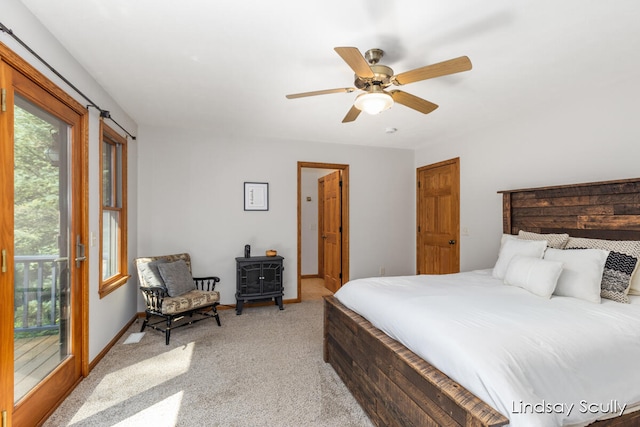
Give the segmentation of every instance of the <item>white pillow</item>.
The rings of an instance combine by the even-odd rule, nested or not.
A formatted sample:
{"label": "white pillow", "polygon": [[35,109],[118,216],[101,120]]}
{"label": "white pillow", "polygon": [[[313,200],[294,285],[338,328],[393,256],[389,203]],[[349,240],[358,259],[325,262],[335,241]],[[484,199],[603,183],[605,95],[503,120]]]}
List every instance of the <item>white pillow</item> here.
{"label": "white pillow", "polygon": [[501,245],[503,245],[505,241],[510,240],[516,239],[519,237],[516,235],[508,234],[504,233],[501,238]]}
{"label": "white pillow", "polygon": [[554,292],[555,295],[573,297],[596,303],[601,303],[601,284],[604,267],[610,251],[598,249],[564,249],[564,250],[548,248],[544,256],[544,260],[558,261],[563,263],[563,269]]}
{"label": "white pillow", "polygon": [[548,261],[540,258],[515,255],[509,264],[505,276],[504,283],[508,285],[516,286],[524,289],[536,295],[546,298],[550,298],[554,291],[557,283],[562,271],[563,263],[555,261]]}
{"label": "white pillow", "polygon": [[[570,238],[565,248],[582,248],[601,249],[618,252],[624,254],[634,257],[640,260],[640,241],[623,241],[596,239],[570,237]],[[640,262],[638,262],[631,278],[631,285],[628,294],[640,295]]]}
{"label": "white pillow", "polygon": [[529,256],[529,257],[542,258],[544,252],[547,247],[547,241],[532,241],[508,238],[503,241],[501,246],[498,258],[493,270],[493,276],[497,278],[504,279],[508,266],[512,258],[516,255]]}

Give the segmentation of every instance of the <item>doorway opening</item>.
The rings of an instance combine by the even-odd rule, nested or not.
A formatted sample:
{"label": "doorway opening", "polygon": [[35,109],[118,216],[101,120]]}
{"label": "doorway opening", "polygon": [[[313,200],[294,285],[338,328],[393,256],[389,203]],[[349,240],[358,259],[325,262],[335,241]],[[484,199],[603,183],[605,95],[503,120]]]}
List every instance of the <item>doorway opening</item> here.
{"label": "doorway opening", "polygon": [[[349,280],[349,166],[344,164],[305,162],[298,162],[297,229],[298,250],[297,255],[297,302],[307,299],[317,299],[326,294],[331,294]],[[303,292],[303,280],[309,287],[309,292]]]}

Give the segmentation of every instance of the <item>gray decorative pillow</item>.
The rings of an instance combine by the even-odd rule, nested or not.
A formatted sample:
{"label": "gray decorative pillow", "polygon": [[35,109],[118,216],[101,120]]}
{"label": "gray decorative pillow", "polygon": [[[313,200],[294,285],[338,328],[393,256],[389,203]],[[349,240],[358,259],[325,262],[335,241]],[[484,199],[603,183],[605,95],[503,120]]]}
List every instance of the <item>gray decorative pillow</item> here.
{"label": "gray decorative pillow", "polygon": [[151,287],[161,287],[166,288],[165,284],[161,276],[158,268],[158,264],[164,263],[167,261],[161,260],[149,262],[147,263],[139,264],[138,267],[143,280],[142,286]]}
{"label": "gray decorative pillow", "polygon": [[160,274],[166,286],[169,296],[173,297],[178,296],[195,289],[195,284],[186,262],[182,259],[177,261],[168,263],[161,263],[157,265]]}
{"label": "gray decorative pillow", "polygon": [[563,249],[567,243],[569,239],[569,235],[565,233],[566,234],[542,234],[520,230],[518,234],[518,238],[526,240],[547,240],[547,247],[558,249]]}

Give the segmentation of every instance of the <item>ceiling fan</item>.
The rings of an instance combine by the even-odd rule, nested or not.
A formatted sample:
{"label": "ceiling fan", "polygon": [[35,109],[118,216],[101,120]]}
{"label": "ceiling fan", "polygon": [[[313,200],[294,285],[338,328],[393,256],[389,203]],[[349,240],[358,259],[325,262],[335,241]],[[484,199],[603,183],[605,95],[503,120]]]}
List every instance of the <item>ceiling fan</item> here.
{"label": "ceiling fan", "polygon": [[344,123],[354,121],[362,111],[372,114],[377,114],[388,109],[396,102],[425,114],[435,111],[438,105],[400,90],[384,91],[392,84],[398,86],[423,80],[470,70],[472,65],[468,57],[464,56],[419,68],[395,75],[393,70],[389,67],[378,63],[385,53],[380,49],[370,49],[363,55],[356,47],[336,47],[335,50],[355,73],[354,87],[323,90],[286,95],[288,99],[336,93],[350,93],[358,89],[365,92],[358,95],[353,105],[342,121]]}

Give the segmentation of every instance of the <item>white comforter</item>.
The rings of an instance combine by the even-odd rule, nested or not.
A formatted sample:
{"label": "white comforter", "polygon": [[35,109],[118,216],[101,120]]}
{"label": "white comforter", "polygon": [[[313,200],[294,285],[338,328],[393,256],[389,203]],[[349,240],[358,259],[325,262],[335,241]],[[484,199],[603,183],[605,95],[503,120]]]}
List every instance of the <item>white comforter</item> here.
{"label": "white comforter", "polygon": [[335,295],[338,300],[367,319],[375,326],[413,351],[509,418],[511,426],[540,426],[585,425],[595,420],[613,416],[640,403],[640,301],[623,304],[604,299],[598,304],[567,297],[540,298],[522,289],[506,285],[491,276],[491,269],[440,276],[411,276],[358,279],[345,284]]}

